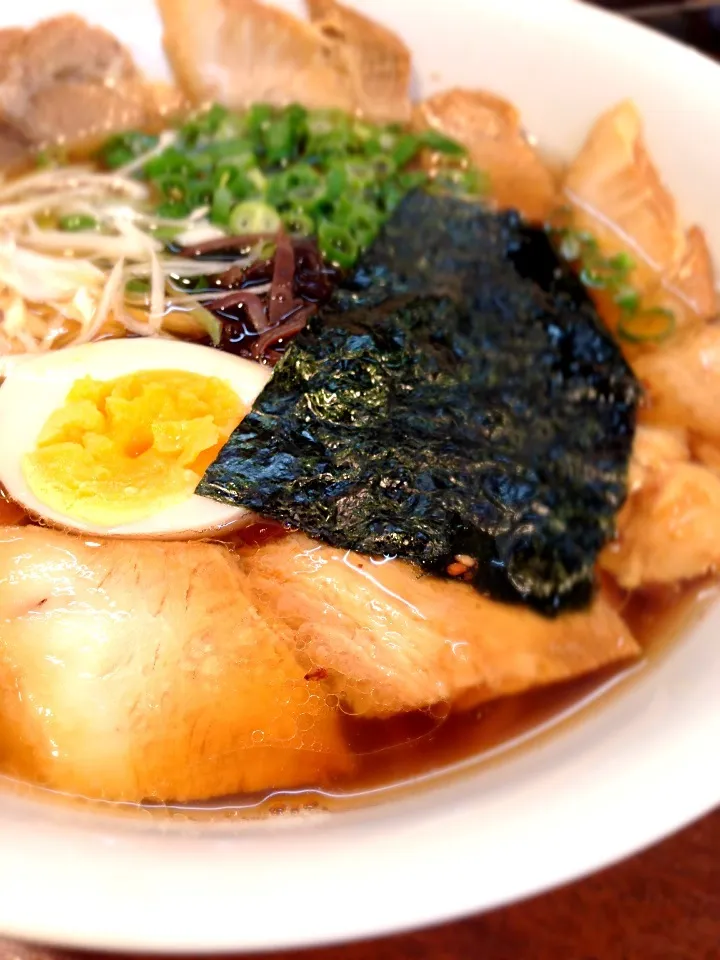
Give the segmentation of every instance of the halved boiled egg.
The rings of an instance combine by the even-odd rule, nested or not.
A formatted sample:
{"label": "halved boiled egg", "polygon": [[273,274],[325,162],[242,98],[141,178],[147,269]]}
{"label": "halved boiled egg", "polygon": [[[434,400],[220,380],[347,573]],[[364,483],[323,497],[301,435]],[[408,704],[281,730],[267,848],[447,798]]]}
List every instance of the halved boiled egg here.
{"label": "halved boiled egg", "polygon": [[272,375],[265,366],[211,348],[178,341],[120,338],[45,353],[11,369],[0,389],[0,482],[11,497],[38,518],[74,531],[109,536],[170,538],[212,535],[246,523],[250,512],[195,495],[194,491],[206,470]]}

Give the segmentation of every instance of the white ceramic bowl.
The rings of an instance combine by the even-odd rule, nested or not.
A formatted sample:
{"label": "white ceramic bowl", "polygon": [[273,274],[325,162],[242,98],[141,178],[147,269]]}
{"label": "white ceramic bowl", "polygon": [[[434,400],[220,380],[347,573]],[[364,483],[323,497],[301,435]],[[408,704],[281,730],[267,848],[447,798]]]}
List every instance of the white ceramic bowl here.
{"label": "white ceramic bowl", "polygon": [[[514,755],[378,806],[335,814],[244,823],[228,821],[209,825],[84,814],[7,795],[0,796],[0,933],[76,945],[128,950],[207,951],[280,948],[371,936],[452,918],[520,898],[595,870],[665,836],[720,803],[720,606],[662,656],[607,697],[605,704]],[[646,119],[649,144],[686,217],[704,225],[720,264],[720,69],[702,57],[644,29],[568,0],[363,0],[362,9],[400,31],[414,52],[420,91],[460,83],[493,89],[516,103],[541,144],[553,153],[570,154],[600,111],[621,98],[633,96]],[[107,25],[132,46],[143,65],[157,74],[162,68],[159,26],[150,0],[26,0],[21,4],[3,3],[0,20],[28,22],[69,7]]]}

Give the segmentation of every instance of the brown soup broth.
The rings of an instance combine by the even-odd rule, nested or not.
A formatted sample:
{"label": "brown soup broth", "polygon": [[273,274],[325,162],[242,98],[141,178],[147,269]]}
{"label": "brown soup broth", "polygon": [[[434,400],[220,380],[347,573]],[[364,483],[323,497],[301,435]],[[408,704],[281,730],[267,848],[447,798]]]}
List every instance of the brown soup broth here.
{"label": "brown soup broth", "polygon": [[[369,721],[348,717],[346,724],[348,740],[360,758],[355,783],[338,787],[336,798],[341,799],[349,793],[348,786],[358,792],[373,790],[393,782],[408,782],[432,774],[440,775],[471,759],[489,762],[501,758],[510,751],[532,743],[539,736],[587,713],[588,709],[599,708],[615,687],[638,672],[638,663],[627,666],[606,668],[588,676],[494,701],[464,713],[451,714],[444,718],[413,714],[390,721]],[[634,635],[645,651],[643,667],[661,657],[668,644],[692,623],[717,593],[717,584],[704,582],[681,589],[674,588],[633,595],[628,601],[623,614]]]}
{"label": "brown soup broth", "polygon": [[629,597],[622,613],[645,652],[643,660],[628,667],[610,667],[585,677],[490,702],[467,712],[453,714],[439,706],[434,711],[410,713],[384,720],[371,720],[348,716],[343,719],[344,735],[358,761],[352,777],[319,785],[319,789],[295,792],[275,792],[264,798],[232,797],[192,807],[198,812],[222,809],[226,814],[234,810],[243,817],[297,813],[307,809],[342,810],[381,801],[430,783],[438,783],[467,769],[473,770],[506,759],[517,750],[531,748],[540,738],[561,730],[569,723],[585,719],[590,710],[599,709],[620,685],[624,685],[661,658],[668,645],[693,623],[720,594],[720,583],[709,579],[692,585],[639,593]]}
{"label": "brown soup broth", "polygon": [[[720,583],[710,578],[691,585],[641,592],[622,598],[624,618],[646,654],[639,664],[606,668],[588,676],[499,699],[466,712],[451,713],[443,703],[430,710],[407,713],[388,719],[366,719],[355,716],[343,716],[343,735],[357,762],[352,775],[297,791],[275,791],[263,796],[225,797],[199,804],[168,805],[168,809],[192,810],[201,817],[219,812],[251,817],[298,813],[309,809],[341,810],[377,802],[427,783],[435,783],[462,770],[501,761],[519,749],[532,747],[540,738],[586,716],[589,710],[599,709],[617,687],[628,682],[645,667],[660,659],[666,647],[694,622],[720,594]],[[250,540],[257,542],[282,534],[274,524],[253,527]]]}

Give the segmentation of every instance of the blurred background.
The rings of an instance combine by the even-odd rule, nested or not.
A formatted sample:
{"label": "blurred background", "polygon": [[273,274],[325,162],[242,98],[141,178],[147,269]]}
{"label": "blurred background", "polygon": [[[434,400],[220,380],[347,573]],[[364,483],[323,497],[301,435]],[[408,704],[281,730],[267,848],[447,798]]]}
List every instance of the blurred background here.
{"label": "blurred background", "polygon": [[596,5],[628,16],[686,43],[711,56],[720,59],[720,2],[708,2],[708,0],[686,0],[682,2],[675,0],[652,0],[646,3],[639,0],[594,0]]}

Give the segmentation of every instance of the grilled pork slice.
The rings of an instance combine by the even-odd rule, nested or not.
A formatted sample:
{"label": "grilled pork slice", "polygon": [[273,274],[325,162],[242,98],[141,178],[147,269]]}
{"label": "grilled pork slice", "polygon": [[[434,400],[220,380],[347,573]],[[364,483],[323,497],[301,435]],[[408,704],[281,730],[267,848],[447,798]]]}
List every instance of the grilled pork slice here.
{"label": "grilled pork slice", "polygon": [[417,105],[414,111],[414,124],[418,129],[431,128],[457,141],[466,147],[475,166],[488,176],[489,195],[500,209],[517,209],[530,221],[543,222],[551,215],[558,203],[558,188],[553,175],[530,142],[522,128],[519,113],[512,104],[488,92],[456,88],[430,97]]}
{"label": "grilled pork slice", "polygon": [[411,108],[409,97],[411,73],[411,55],[404,43],[392,32],[335,0],[306,0],[311,20],[328,44],[338,74],[346,78],[352,94],[354,108],[366,116],[379,121],[399,121],[409,119]]}
{"label": "grilled pork slice", "polygon": [[634,371],[646,390],[646,403],[641,415],[645,421],[663,427],[687,429],[693,439],[702,440],[708,446],[720,450],[720,324],[705,324],[685,331],[669,344],[648,352],[634,360]]}
{"label": "grilled pork slice", "polygon": [[297,652],[309,674],[328,684],[350,711],[369,716],[385,716],[449,700],[461,707],[572,677],[639,655],[640,650],[628,629],[603,595],[599,595],[589,610],[549,619],[522,607],[495,603],[468,586],[425,575],[412,565],[396,560],[381,562],[319,544],[300,535],[292,535],[259,548],[240,551],[240,562],[257,608],[274,625],[294,630]]}
{"label": "grilled pork slice", "polygon": [[626,589],[635,589],[656,584],[668,584],[702,577],[720,566],[720,477],[704,466],[690,462],[690,452],[681,435],[653,427],[641,427],[636,435],[630,481],[629,497],[619,515],[617,537],[603,552],[599,563]]}
{"label": "grilled pork slice", "polygon": [[45,20],[29,30],[11,29],[0,31],[0,164],[12,165],[41,147],[53,144],[91,147],[112,132],[145,126],[157,120],[158,107],[152,89],[144,80],[128,52],[118,40],[105,30],[88,24],[75,14]]}
{"label": "grilled pork slice", "polygon": [[641,293],[644,307],[662,307],[672,309],[678,328],[712,317],[718,307],[711,259],[704,235],[698,227],[684,229],[675,201],[663,182],[645,144],[641,118],[633,102],[625,101],[605,113],[597,120],[580,152],[568,168],[563,186],[565,198],[573,210],[573,223],[578,230],[590,232],[597,240],[601,251],[607,258],[622,252],[630,253],[636,265],[628,281]]}
{"label": "grilled pork slice", "polygon": [[34,527],[0,529],[0,769],[69,793],[119,800],[191,800],[233,793],[322,783],[350,763],[334,712],[288,651],[288,635],[279,625],[267,626],[250,601],[245,579],[229,551],[218,545],[111,541],[86,545],[65,534]]}
{"label": "grilled pork slice", "polygon": [[282,105],[295,100],[310,108],[333,107],[349,111],[360,110],[373,120],[403,120],[409,116],[410,55],[397,37],[360,15],[335,3],[310,4],[315,23],[308,23],[260,0],[157,0],[164,26],[164,45],[175,74],[186,95],[196,104],[218,101],[235,110],[260,102]]}

